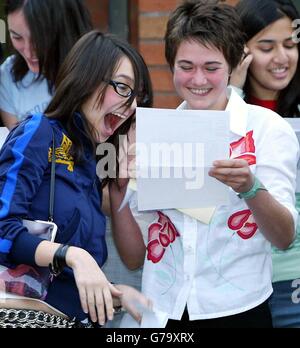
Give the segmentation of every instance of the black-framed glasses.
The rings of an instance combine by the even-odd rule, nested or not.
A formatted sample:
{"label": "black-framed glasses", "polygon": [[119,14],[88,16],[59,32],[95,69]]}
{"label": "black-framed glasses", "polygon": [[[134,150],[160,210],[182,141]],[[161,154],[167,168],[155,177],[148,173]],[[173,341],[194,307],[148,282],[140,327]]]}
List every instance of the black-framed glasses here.
{"label": "black-framed glasses", "polygon": [[112,80],[110,80],[109,83],[114,89],[116,93],[123,97],[128,98],[132,95],[133,91],[133,89],[128,85],[124,83],[119,82]]}

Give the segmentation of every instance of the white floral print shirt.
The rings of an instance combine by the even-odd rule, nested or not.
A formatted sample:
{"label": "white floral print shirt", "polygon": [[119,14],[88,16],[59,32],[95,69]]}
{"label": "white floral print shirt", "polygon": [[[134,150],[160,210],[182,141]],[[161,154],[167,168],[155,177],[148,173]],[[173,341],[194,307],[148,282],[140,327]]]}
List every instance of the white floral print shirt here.
{"label": "white floral print shirt", "polygon": [[[252,214],[245,202],[238,197],[235,192],[229,189],[230,201],[229,205],[217,207],[208,225],[174,209],[160,211],[138,212],[137,207],[137,197],[136,192],[131,198],[130,207],[143,233],[147,247],[143,274],[142,291],[153,300],[155,316],[150,319],[148,314],[142,322],[142,327],[164,327],[168,319],[180,320],[186,305],[191,320],[215,318],[237,314],[253,308],[265,301],[272,294],[272,264],[270,250],[270,244],[259,231]],[[289,210],[296,224],[297,216],[294,198],[295,182],[299,148],[294,132],[284,119],[270,110],[261,107],[246,104],[234,91],[228,88],[229,100],[226,110],[230,110],[230,126],[231,132],[229,150],[230,158],[242,158],[247,160],[251,169],[273,196],[277,200]],[[186,108],[185,102],[179,108]]]}

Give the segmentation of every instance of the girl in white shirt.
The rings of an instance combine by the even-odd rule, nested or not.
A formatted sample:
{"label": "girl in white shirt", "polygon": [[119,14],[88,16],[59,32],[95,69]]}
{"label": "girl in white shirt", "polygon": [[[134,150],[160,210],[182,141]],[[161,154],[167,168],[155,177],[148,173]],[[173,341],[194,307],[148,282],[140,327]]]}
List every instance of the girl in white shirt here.
{"label": "girl in white shirt", "polygon": [[[240,0],[236,8],[241,19],[246,38],[245,57],[231,75],[230,83],[244,99],[248,103],[269,108],[284,117],[300,117],[300,61],[299,57],[300,49],[299,29],[296,28],[300,15],[291,0]],[[273,269],[273,293],[270,299],[270,307],[272,316],[273,326],[289,328],[294,327],[300,328],[300,305],[297,297],[300,274],[300,221],[299,218],[296,237],[292,245],[284,252],[276,248],[272,249]],[[300,196],[298,186],[296,192],[296,207],[299,213]]]}
{"label": "girl in white shirt", "polygon": [[[246,104],[235,92],[227,87],[231,72],[238,64],[243,54],[244,43],[239,19],[234,9],[229,6],[212,1],[187,1],[173,12],[168,22],[166,37],[166,57],[173,73],[173,81],[178,94],[184,101],[180,108],[198,110],[226,110],[230,112],[230,130],[229,159],[217,159],[208,174],[229,187],[229,201],[227,205],[217,206],[208,221],[174,209],[142,212],[137,211],[136,195],[130,200],[130,205],[117,212],[126,190],[126,185],[111,185],[110,189],[114,232],[119,251],[126,264],[133,269],[144,263],[142,291],[154,301],[154,314],[145,316],[142,326],[178,328],[197,327],[272,327],[267,301],[272,292],[272,266],[270,250],[271,243],[282,249],[288,248],[294,237],[297,214],[294,205],[295,178],[298,155],[298,142],[292,129],[279,115],[267,109]],[[142,234],[147,237],[144,244]]]}

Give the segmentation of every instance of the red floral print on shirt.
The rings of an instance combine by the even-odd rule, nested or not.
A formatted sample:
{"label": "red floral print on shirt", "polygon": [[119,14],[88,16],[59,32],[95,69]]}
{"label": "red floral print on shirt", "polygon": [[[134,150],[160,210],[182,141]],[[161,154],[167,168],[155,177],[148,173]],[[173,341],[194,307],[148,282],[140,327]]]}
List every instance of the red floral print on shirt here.
{"label": "red floral print on shirt", "polygon": [[251,238],[255,233],[257,231],[258,227],[254,220],[252,213],[248,208],[247,210],[243,210],[235,213],[228,219],[228,227],[232,230],[237,231],[237,233],[241,238],[246,240],[247,239]]}
{"label": "red floral print on shirt", "polygon": [[246,135],[246,136],[230,144],[230,158],[239,159],[243,159],[247,161],[249,165],[251,165],[256,164],[255,147],[253,136],[253,131],[249,131]]}
{"label": "red floral print on shirt", "polygon": [[147,259],[154,263],[158,263],[162,258],[165,252],[165,250],[169,245],[175,241],[176,237],[179,237],[180,235],[171,221],[167,216],[160,212],[158,212],[158,222],[153,223],[149,226],[148,231]]}

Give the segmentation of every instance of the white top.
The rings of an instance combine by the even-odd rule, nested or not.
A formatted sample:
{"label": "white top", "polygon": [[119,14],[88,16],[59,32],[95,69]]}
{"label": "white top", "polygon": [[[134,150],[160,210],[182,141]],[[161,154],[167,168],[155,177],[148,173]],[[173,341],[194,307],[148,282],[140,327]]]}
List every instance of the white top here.
{"label": "white top", "polygon": [[9,56],[0,67],[0,109],[5,112],[15,115],[20,122],[23,119],[29,114],[43,112],[48,105],[52,97],[49,93],[47,81],[45,78],[35,81],[36,75],[29,70],[21,82],[14,82],[11,70],[13,62],[14,56]]}
{"label": "white top", "polygon": [[[272,265],[270,244],[258,230],[250,210],[244,200],[239,199],[235,192],[229,189],[229,205],[217,207],[208,225],[177,210],[164,210],[159,215],[157,211],[138,212],[136,192],[131,198],[130,207],[137,220],[146,239],[147,247],[144,267],[142,287],[143,292],[153,300],[156,316],[155,320],[148,315],[142,322],[142,327],[164,327],[168,319],[180,319],[187,304],[190,320],[215,318],[241,313],[257,306],[266,300],[272,294]],[[299,147],[296,136],[287,122],[274,112],[264,108],[247,104],[233,91],[229,89],[230,97],[226,110],[230,111],[230,147],[231,158],[242,158],[247,159],[251,169],[266,187],[272,196],[288,209],[293,217],[296,227],[297,213],[295,206],[295,181]],[[179,108],[186,108],[185,102]]]}

